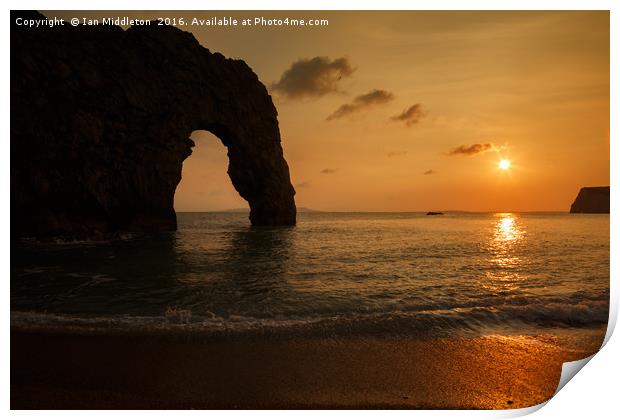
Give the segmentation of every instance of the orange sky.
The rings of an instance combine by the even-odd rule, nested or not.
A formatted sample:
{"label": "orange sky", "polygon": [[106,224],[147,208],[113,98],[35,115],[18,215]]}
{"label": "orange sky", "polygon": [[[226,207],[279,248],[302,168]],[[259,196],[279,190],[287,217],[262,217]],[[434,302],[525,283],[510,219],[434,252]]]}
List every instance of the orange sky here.
{"label": "orange sky", "polygon": [[[329,27],[213,28],[184,28],[192,31],[202,45],[230,57],[245,59],[270,91],[278,110],[283,146],[297,193],[297,205],[321,210],[388,211],[464,210],[475,211],[567,211],[581,186],[609,185],[609,16],[608,12],[561,12],[158,12],[120,14],[139,17],[169,16],[306,17],[329,18]],[[218,210],[246,206],[228,180],[226,150],[216,137],[206,132],[196,132],[194,154],[184,163],[183,178],[175,197],[176,211]],[[92,15],[96,13],[44,12],[48,16]],[[498,170],[499,159],[511,159],[512,167],[507,171]],[[408,116],[396,117],[418,103]],[[465,153],[449,153],[460,147]],[[333,113],[346,103],[345,110]]]}

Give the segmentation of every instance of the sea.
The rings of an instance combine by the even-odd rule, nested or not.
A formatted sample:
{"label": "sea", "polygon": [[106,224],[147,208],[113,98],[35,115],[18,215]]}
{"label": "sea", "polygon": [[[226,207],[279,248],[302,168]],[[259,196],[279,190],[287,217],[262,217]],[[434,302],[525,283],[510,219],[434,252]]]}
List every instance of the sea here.
{"label": "sea", "polygon": [[87,329],[91,331],[170,331],[233,336],[240,334],[347,336],[399,336],[415,338],[488,334],[540,334],[550,330],[572,332],[604,328],[608,321],[610,277],[610,216],[560,213],[481,213],[449,212],[431,217],[423,213],[347,213],[315,212],[299,213],[296,227],[251,227],[246,213],[208,212],[202,213],[178,213],[178,231],[155,234],[126,234],[107,241],[36,241],[25,237],[12,245],[10,289],[11,327]]}

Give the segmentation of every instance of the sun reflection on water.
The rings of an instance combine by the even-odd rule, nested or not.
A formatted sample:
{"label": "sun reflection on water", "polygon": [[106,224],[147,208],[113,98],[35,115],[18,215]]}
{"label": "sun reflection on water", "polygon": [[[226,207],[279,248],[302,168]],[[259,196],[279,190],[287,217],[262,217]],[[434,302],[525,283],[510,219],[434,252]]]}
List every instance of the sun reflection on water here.
{"label": "sun reflection on water", "polygon": [[517,226],[515,218],[511,213],[507,213],[505,214],[500,214],[496,225],[495,240],[500,241],[517,241],[523,236],[524,232]]}
{"label": "sun reflection on water", "polygon": [[519,284],[526,279],[522,274],[522,266],[524,263],[519,249],[526,233],[524,228],[516,215],[509,213],[498,213],[489,239],[488,248],[491,254],[490,262],[491,266],[489,270],[485,273],[486,280],[482,287],[495,293],[504,294],[509,294],[519,289]]}

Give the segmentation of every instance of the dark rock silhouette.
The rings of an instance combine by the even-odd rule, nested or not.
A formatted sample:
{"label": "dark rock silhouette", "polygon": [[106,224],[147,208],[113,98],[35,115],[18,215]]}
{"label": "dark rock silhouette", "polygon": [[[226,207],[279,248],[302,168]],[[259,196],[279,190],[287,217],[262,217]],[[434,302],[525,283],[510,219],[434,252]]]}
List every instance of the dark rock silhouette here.
{"label": "dark rock silhouette", "polygon": [[171,230],[176,228],[176,216],[173,206],[175,189],[181,179],[182,163],[191,153],[194,143],[188,138],[193,130],[207,130],[219,137],[228,150],[230,180],[241,196],[249,202],[251,223],[255,225],[292,225],[296,222],[295,194],[282,150],[276,110],[265,87],[247,64],[241,60],[228,59],[201,46],[191,34],[169,26],[136,26],[125,30],[116,26],[75,27],[67,26],[28,28],[15,25],[16,18],[45,19],[35,12],[11,12],[11,234],[23,236],[46,236],[53,235],[86,236],[109,232]]}
{"label": "dark rock silhouette", "polygon": [[442,212],[438,212],[430,211],[425,214],[428,216],[441,215],[445,214]]}
{"label": "dark rock silhouette", "polygon": [[570,209],[570,213],[610,213],[610,186],[604,186],[602,187],[582,187],[578,194]]}

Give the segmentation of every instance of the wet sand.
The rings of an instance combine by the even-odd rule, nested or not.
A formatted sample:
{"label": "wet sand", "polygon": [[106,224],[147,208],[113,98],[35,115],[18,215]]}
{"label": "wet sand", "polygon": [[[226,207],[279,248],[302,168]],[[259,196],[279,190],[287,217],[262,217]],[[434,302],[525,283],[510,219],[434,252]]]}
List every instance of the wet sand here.
{"label": "wet sand", "polygon": [[562,362],[583,358],[599,350],[605,330],[594,332],[574,342],[567,342],[552,334],[525,337],[493,336],[442,339],[376,338],[345,338],[341,339],[252,337],[219,338],[182,335],[77,333],[21,330],[13,328],[11,332],[11,409],[175,409],[241,408],[245,409],[290,408],[458,408],[497,409],[527,407],[546,401],[553,395],[559,380]]}

